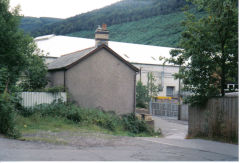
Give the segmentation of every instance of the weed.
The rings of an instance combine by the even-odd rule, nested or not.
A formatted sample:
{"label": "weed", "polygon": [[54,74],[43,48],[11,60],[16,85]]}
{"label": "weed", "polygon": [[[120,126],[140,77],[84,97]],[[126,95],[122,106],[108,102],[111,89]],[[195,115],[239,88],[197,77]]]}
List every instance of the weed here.
{"label": "weed", "polygon": [[[59,118],[75,124],[89,126],[95,125],[108,130],[109,132],[120,133],[126,132],[130,135],[142,135],[140,134],[147,135],[154,135],[154,131],[142,120],[138,120],[134,114],[126,115],[121,117],[112,112],[106,112],[102,110],[96,109],[87,109],[79,107],[75,105],[71,104],[65,105],[67,104],[61,103],[54,103],[46,105],[39,105],[31,109],[23,108],[19,112],[20,114],[33,120],[37,122],[41,121],[41,119],[47,118],[51,117],[56,120]],[[30,125],[26,123],[27,126]],[[21,125],[24,126],[24,124]]]}
{"label": "weed", "polygon": [[14,108],[15,107],[14,98],[16,97],[11,96],[7,93],[3,93],[5,94],[0,95],[0,133],[1,133],[9,137],[15,138],[20,137],[20,133],[16,128],[16,123],[15,119],[16,115]]}

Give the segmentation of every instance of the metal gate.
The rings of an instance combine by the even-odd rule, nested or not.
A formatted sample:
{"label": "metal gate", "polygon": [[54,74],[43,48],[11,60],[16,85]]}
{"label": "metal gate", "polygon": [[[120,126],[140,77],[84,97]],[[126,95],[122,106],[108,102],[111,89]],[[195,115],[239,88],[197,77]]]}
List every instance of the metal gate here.
{"label": "metal gate", "polygon": [[150,102],[150,113],[153,115],[164,116],[177,118],[178,116],[178,104],[168,103],[162,103],[154,102]]}

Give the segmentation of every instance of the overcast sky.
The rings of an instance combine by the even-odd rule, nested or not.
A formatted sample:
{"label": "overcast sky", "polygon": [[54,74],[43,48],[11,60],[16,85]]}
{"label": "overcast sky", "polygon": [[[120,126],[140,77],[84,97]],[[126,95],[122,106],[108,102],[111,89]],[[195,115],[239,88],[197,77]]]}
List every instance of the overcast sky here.
{"label": "overcast sky", "polygon": [[13,7],[19,4],[21,7],[21,12],[19,12],[25,16],[42,17],[68,18],[74,16],[78,14],[93,10],[99,8],[109,5],[116,2],[121,0],[10,0],[10,6]]}

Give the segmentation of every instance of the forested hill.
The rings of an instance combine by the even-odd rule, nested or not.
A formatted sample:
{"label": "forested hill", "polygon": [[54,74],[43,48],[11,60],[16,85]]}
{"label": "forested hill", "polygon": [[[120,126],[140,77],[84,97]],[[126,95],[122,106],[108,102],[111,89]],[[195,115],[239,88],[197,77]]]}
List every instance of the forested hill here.
{"label": "forested hill", "polygon": [[[33,22],[31,25],[31,19],[28,18],[29,22],[23,19],[21,27],[27,32],[31,32],[31,35],[35,37],[38,36],[51,34],[72,36],[77,37],[94,38],[94,32],[98,25],[106,23],[110,32],[110,40],[115,41],[151,45],[171,47],[178,47],[178,44],[183,27],[180,25],[185,16],[181,9],[187,4],[184,0],[124,0],[106,7],[82,14],[66,19],[61,20],[57,19],[52,21],[46,22],[39,25],[37,23],[41,18],[36,19],[32,18]],[[191,11],[196,12],[193,6],[189,6]],[[202,13],[197,13],[200,17]],[[40,26],[37,29],[36,26]]]}
{"label": "forested hill", "polygon": [[168,14],[173,12],[180,11],[182,7],[186,4],[185,0],[124,0],[106,7],[82,14],[51,24],[50,25],[46,25],[37,29],[32,32],[32,35],[35,36],[50,34],[54,33],[55,34],[67,34],[84,30],[93,30],[100,24],[105,23],[109,26],[119,24],[135,21],[148,18],[155,16]]}
{"label": "forested hill", "polygon": [[34,17],[22,17],[21,19],[20,28],[27,32],[31,32],[37,29],[38,28],[42,28],[43,26],[58,22],[64,19],[55,18],[43,17],[38,18]]}

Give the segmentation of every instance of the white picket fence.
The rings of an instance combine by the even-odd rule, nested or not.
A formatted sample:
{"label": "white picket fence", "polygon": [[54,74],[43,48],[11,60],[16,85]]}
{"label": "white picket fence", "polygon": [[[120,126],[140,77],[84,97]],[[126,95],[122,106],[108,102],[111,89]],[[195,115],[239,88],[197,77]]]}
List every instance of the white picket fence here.
{"label": "white picket fence", "polygon": [[64,102],[68,101],[67,100],[67,97],[66,92],[51,93],[45,92],[21,92],[20,94],[21,100],[22,98],[21,105],[24,107],[34,107],[35,105],[44,104],[50,104],[54,101],[56,101],[60,100]]}

